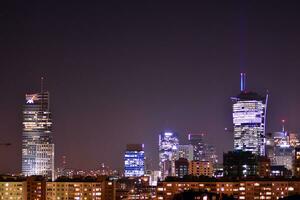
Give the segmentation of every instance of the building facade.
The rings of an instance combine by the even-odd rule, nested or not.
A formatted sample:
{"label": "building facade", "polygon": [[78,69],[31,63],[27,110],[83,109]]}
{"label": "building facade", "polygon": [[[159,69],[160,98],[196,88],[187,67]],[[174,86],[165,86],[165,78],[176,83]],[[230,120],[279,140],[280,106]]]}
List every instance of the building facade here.
{"label": "building facade", "polygon": [[169,132],[164,132],[160,134],[159,135],[159,168],[161,172],[161,178],[163,179],[167,177],[168,176],[175,176],[175,167],[176,153],[178,148],[179,142],[179,141],[175,133]]}
{"label": "building facade", "polygon": [[214,165],[218,163],[218,159],[216,151],[216,149],[213,145],[207,144],[204,140],[205,133],[199,133],[197,134],[189,134],[188,136],[189,144],[193,146],[193,159],[191,160],[204,161],[209,161]]}
{"label": "building facade", "polygon": [[193,160],[205,160],[205,153],[204,155],[205,148],[204,137],[204,133],[200,133],[196,134],[192,133],[194,134],[189,134],[188,137],[189,142],[193,147]]}
{"label": "building facade", "polygon": [[50,96],[49,92],[43,92],[39,93],[31,94],[26,94],[25,103],[23,111],[23,124],[22,147],[22,173],[26,176],[36,175],[40,175],[45,176],[49,178],[54,179],[54,144],[52,138],[52,122],[50,108]]}
{"label": "building facade", "polygon": [[209,161],[191,161],[189,164],[189,174],[195,176],[207,176],[212,177],[214,175],[214,171],[213,164]]}
{"label": "building facade", "polygon": [[224,153],[223,156],[224,176],[228,177],[237,178],[243,178],[251,176],[257,176],[258,174],[258,156],[250,152],[240,151],[229,151],[228,153]]}
{"label": "building facade", "polygon": [[291,142],[289,133],[286,130],[285,132],[284,125],[282,131],[278,132],[268,133],[266,139],[267,139],[266,146],[266,155],[270,158],[272,166],[284,166],[284,167],[292,172],[293,170],[293,164],[294,158],[295,146],[296,142],[295,137],[292,136],[293,140],[292,144]]}
{"label": "building facade", "polygon": [[300,146],[299,146],[295,148],[294,163],[294,174],[296,177],[300,177]]}
{"label": "building facade", "polygon": [[235,199],[243,200],[266,199],[274,200],[297,194],[299,194],[300,188],[300,181],[298,180],[284,179],[280,180],[264,179],[266,180],[262,180],[250,181],[245,180],[239,181],[202,181],[194,182],[184,181],[160,182],[157,188],[157,200],[172,200],[176,194],[186,191],[205,191],[213,193],[218,194],[222,197],[225,195],[232,197]]}
{"label": "building facade", "polygon": [[0,181],[0,199],[12,199],[25,200],[29,199],[27,197],[27,186],[26,181]]}
{"label": "building facade", "polygon": [[192,145],[178,145],[178,148],[176,154],[176,159],[178,160],[180,158],[184,158],[188,160],[189,161],[193,160],[194,154],[194,150]]}
{"label": "building facade", "polygon": [[183,178],[184,176],[189,174],[189,161],[185,158],[179,158],[179,159],[175,161],[175,173],[176,177]]}
{"label": "building facade", "polygon": [[145,171],[145,163],[144,148],[144,144],[128,144],[126,150],[124,157],[124,171],[125,177],[139,177],[144,175]]}
{"label": "building facade", "polygon": [[233,103],[233,109],[234,143],[234,150],[248,151],[258,155],[265,156],[265,138],[266,116],[268,96],[263,97],[258,94],[253,92],[249,92],[245,90],[245,74],[242,74],[241,79],[241,93],[236,97],[232,97]]}

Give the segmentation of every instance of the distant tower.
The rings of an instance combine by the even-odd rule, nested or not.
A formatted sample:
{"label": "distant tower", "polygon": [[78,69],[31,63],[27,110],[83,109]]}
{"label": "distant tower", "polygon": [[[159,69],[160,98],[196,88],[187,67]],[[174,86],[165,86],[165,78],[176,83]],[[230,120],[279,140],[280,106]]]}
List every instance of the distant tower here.
{"label": "distant tower", "polygon": [[124,171],[125,177],[139,177],[144,175],[145,171],[145,163],[144,148],[144,144],[128,144],[126,148],[125,154],[124,157]]}
{"label": "distant tower", "polygon": [[62,166],[63,170],[65,170],[67,166],[66,167],[67,163],[66,160],[66,156],[62,156]]}
{"label": "distant tower", "polygon": [[179,143],[179,141],[175,133],[169,132],[164,132],[160,134],[159,135],[159,166],[161,173],[161,178],[164,179],[168,176],[175,176],[175,163],[177,151]]}
{"label": "distant tower", "polygon": [[234,137],[234,149],[236,150],[249,151],[255,154],[265,156],[265,138],[266,116],[268,96],[267,94],[266,97],[263,97],[258,94],[254,92],[250,92],[246,91],[245,85],[246,75],[243,73],[241,73],[241,93],[236,97],[232,97],[233,103],[233,115]]}
{"label": "distant tower", "polygon": [[25,176],[38,175],[42,175],[54,180],[54,146],[52,138],[52,123],[49,100],[50,96],[49,92],[43,91],[43,77],[41,80],[41,92],[32,94],[26,94],[25,99],[25,103],[23,111],[23,124],[22,147],[22,172]]}
{"label": "distant tower", "polygon": [[188,137],[189,142],[193,147],[194,150],[193,155],[193,160],[205,160],[205,148],[204,137],[204,133],[200,133],[196,134],[189,134]]}

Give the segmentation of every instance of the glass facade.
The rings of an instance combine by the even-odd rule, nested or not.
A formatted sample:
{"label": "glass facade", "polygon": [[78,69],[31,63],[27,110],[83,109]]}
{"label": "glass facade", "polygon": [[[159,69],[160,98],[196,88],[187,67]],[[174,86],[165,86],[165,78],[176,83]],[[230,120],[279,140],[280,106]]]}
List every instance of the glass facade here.
{"label": "glass facade", "polygon": [[188,137],[189,142],[193,147],[194,150],[193,155],[193,160],[205,160],[204,155],[205,148],[204,139],[203,140],[204,134],[202,133],[198,133],[200,134],[189,134]]}
{"label": "glass facade", "polygon": [[175,165],[176,155],[179,143],[179,141],[177,137],[174,133],[170,132],[166,132],[159,134],[159,166],[161,173],[161,178],[163,179],[167,177],[168,176],[175,176]]}
{"label": "glass facade", "polygon": [[124,171],[125,177],[139,177],[144,175],[145,171],[144,163],[145,163],[144,149],[144,145],[142,144],[129,144],[131,145],[127,145],[127,148],[124,157],[124,164],[125,162]]}
{"label": "glass facade", "polygon": [[54,146],[52,138],[52,125],[51,114],[49,104],[49,92],[41,92],[43,93],[26,94],[25,103],[23,111],[23,123],[22,146],[22,172],[25,176],[38,175],[42,175],[52,179],[54,178]]}
{"label": "glass facade", "polygon": [[231,99],[234,101],[233,106],[233,114],[234,136],[234,149],[237,150],[247,151],[251,152],[255,154],[265,156],[265,123],[267,103],[268,96],[266,97],[262,97],[255,93],[251,92],[242,91],[240,95]]}
{"label": "glass facade", "polygon": [[193,160],[198,161],[209,161],[214,164],[217,164],[218,160],[216,149],[213,145],[208,144],[204,142],[204,133],[201,133],[197,134],[189,134],[188,137],[189,142],[193,147],[194,152],[193,153]]}
{"label": "glass facade", "polygon": [[280,132],[269,133],[267,136],[266,149],[266,153],[269,158],[270,158],[271,162],[272,165],[279,166],[283,166],[287,169],[292,171],[293,169],[293,159],[295,146],[294,148],[291,144],[290,146],[289,134],[284,129]]}
{"label": "glass facade", "polygon": [[181,159],[179,158],[184,158],[188,160],[188,161],[192,161],[194,156],[193,145],[178,145],[178,148],[176,154],[176,160]]}

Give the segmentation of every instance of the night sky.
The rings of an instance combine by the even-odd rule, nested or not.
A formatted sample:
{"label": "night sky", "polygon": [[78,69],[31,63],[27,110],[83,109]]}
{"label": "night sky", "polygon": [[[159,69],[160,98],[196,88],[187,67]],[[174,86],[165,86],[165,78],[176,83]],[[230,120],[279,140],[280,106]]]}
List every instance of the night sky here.
{"label": "night sky", "polygon": [[53,134],[56,151],[56,166],[60,165],[62,156],[67,155],[67,166],[77,168],[97,168],[102,162],[120,170],[123,166],[123,153],[127,143],[144,143],[147,157],[152,159],[155,168],[158,161],[158,134],[165,130],[172,130],[178,133],[182,143],[186,142],[188,132],[206,132],[208,143],[216,145],[219,156],[233,147],[233,135],[224,131],[224,127],[232,128],[231,105],[230,97],[239,94],[239,72],[247,72],[247,89],[256,91],[264,95],[268,89],[270,95],[268,111],[267,132],[281,129],[280,119],[286,119],[287,130],[300,132],[299,114],[300,110],[300,5],[295,1],[229,1],[214,1],[182,2],[123,1],[108,4],[83,1],[22,1],[2,0],[0,4],[0,88],[1,92],[0,107],[0,141],[13,143],[10,147],[0,146],[0,172],[21,171],[22,109],[26,93],[36,92],[40,91],[40,77],[45,76],[45,88],[50,91],[54,126]]}

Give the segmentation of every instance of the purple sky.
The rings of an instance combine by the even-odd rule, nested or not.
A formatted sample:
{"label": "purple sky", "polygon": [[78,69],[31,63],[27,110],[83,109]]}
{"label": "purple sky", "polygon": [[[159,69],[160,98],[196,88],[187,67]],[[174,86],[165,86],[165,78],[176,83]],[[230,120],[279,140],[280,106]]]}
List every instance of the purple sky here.
{"label": "purple sky", "polygon": [[288,130],[300,132],[299,114],[300,110],[300,86],[299,82],[300,62],[300,4],[295,1],[288,4],[282,1],[229,1],[225,4],[215,1],[201,1],[201,3],[183,2],[156,3],[152,1],[124,1],[108,4],[98,3],[51,1],[47,2],[35,1],[0,1],[0,53],[0,88],[2,95],[0,102],[0,141],[14,143],[9,147],[0,147],[1,166],[0,172],[21,171],[22,107],[26,93],[39,91],[40,76],[45,76],[45,87],[51,92],[51,103],[54,125],[54,136],[56,152],[56,167],[60,164],[61,156],[66,154],[68,166],[76,168],[97,168],[102,161],[115,168],[122,168],[123,164],[122,156],[127,143],[145,143],[146,155],[154,161],[158,161],[157,148],[159,132],[168,129],[178,132],[182,143],[186,142],[186,137],[189,132],[207,132],[207,142],[216,145],[220,157],[223,151],[231,150],[233,145],[232,135],[224,132],[224,128],[232,126],[230,97],[239,94],[239,74],[242,70],[247,73],[247,88],[263,94],[268,90],[270,95],[269,103],[267,131],[280,130],[280,119],[285,118]]}

